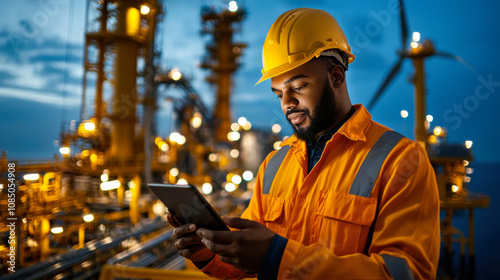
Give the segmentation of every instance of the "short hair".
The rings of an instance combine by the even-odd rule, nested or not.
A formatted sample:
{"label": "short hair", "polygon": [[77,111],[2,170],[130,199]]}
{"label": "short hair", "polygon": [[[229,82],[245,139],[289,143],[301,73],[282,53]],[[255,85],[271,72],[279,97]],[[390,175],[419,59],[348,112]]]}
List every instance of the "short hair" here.
{"label": "short hair", "polygon": [[[327,70],[331,70],[334,66],[339,65],[346,71],[348,70],[348,55],[344,52],[337,49],[332,49],[324,52],[317,58],[324,66]],[[335,56],[324,55],[325,52],[329,53],[330,52],[334,52],[338,54],[343,61],[343,62],[339,61],[339,59]]]}

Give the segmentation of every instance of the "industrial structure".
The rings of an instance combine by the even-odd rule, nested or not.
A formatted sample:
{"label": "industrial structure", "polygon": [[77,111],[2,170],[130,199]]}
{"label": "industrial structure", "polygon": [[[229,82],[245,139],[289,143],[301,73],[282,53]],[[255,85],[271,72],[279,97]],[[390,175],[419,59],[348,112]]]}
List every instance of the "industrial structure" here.
{"label": "industrial structure", "polygon": [[[415,103],[415,140],[426,149],[431,163],[436,174],[439,192],[441,212],[444,212],[444,216],[441,220],[441,231],[445,249],[441,253],[440,266],[447,275],[457,275],[461,278],[468,276],[468,279],[473,279],[475,274],[474,230],[474,212],[476,208],[487,208],[490,204],[489,196],[471,193],[468,189],[469,176],[474,170],[467,165],[473,160],[472,147],[472,141],[468,140],[461,144],[447,142],[447,129],[437,126],[431,129],[432,116],[426,114],[425,59],[432,56],[437,56],[455,60],[470,67],[461,57],[445,52],[436,50],[432,41],[428,39],[422,41],[420,32],[413,32],[410,44],[408,44],[409,32],[404,2],[400,0],[399,4],[401,8],[400,17],[402,49],[398,50],[398,59],[389,72],[369,103],[367,108],[371,109],[383,95],[384,91],[397,75],[405,59],[411,59],[415,72],[411,80],[414,85],[415,91],[414,97]],[[458,210],[466,210],[468,214],[468,236],[453,226],[453,213]],[[460,248],[459,265],[459,272],[453,268],[453,243],[458,243]],[[402,117],[407,117],[407,112],[402,112]]]}
{"label": "industrial structure", "polygon": [[[244,117],[232,123],[230,108],[233,75],[240,65],[239,59],[246,45],[232,40],[238,23],[245,19],[246,12],[233,1],[225,8],[205,7],[201,11],[202,33],[211,36],[201,67],[210,70],[206,80],[213,85],[216,98],[214,108],[210,110],[186,77],[177,69],[161,69],[158,64],[161,57],[156,34],[160,31],[164,13],[162,0],[88,0],[87,8],[82,105],[79,121],[64,125],[61,134],[61,156],[50,162],[25,162],[8,159],[4,154],[0,159],[0,172],[7,175],[6,162],[15,162],[17,173],[25,176],[16,180],[17,258],[17,273],[5,275],[2,279],[112,279],[116,277],[163,279],[200,279],[205,277],[201,272],[176,270],[187,267],[171,245],[172,230],[165,221],[165,207],[148,193],[145,182],[189,183],[198,187],[213,200],[215,207],[223,214],[240,212],[249,198],[253,176],[263,158],[279,140],[279,129],[272,132],[254,129]],[[473,159],[470,145],[448,144],[446,140],[446,128],[426,128],[424,59],[436,53],[431,42],[414,38],[407,51],[407,28],[402,11],[403,48],[398,61],[372,102],[373,106],[399,69],[404,58],[411,58],[415,66],[416,139],[426,147],[437,175],[442,209],[446,214],[442,222],[443,240],[445,244],[444,267],[452,275],[452,242],[459,242],[464,263],[468,243],[469,265],[474,267],[474,208],[489,206],[489,197],[471,194],[467,189],[468,175],[472,170],[466,166]],[[162,88],[179,87],[184,93],[183,98],[174,101],[178,129],[166,138],[156,135],[156,116]],[[469,209],[469,229],[468,238],[451,225],[454,209]],[[5,223],[9,213],[1,212],[1,233],[9,232]],[[6,263],[7,247],[0,246],[2,264]],[[2,191],[0,204],[8,205],[6,193]],[[242,156],[250,150],[245,145],[251,146],[252,160]],[[8,274],[7,266],[0,266],[0,274]],[[2,177],[0,183],[7,186],[8,178]]]}
{"label": "industrial structure", "polygon": [[[243,210],[250,196],[248,192],[242,197],[251,182],[263,155],[268,153],[279,138],[278,134],[254,129],[245,118],[231,124],[230,99],[232,87],[232,76],[239,66],[238,60],[246,44],[233,42],[233,33],[237,32],[237,24],[245,18],[245,10],[232,1],[228,8],[204,7],[201,12],[203,23],[202,33],[212,36],[202,67],[210,70],[207,79],[215,88],[215,108],[211,110],[205,106],[200,96],[178,69],[160,69],[159,64],[161,56],[157,33],[161,30],[164,13],[162,0],[88,0],[85,40],[83,87],[80,121],[62,125],[60,152],[62,156],[48,162],[25,162],[9,159],[3,154],[2,162],[12,162],[17,173],[25,176],[11,180],[16,184],[16,235],[18,242],[16,248],[16,273],[3,276],[7,279],[97,279],[102,269],[101,279],[113,279],[113,265],[120,265],[120,274],[125,271],[124,267],[158,267],[158,278],[174,274],[180,280],[190,273],[176,274],[169,270],[184,268],[184,263],[170,244],[172,229],[165,221],[166,209],[147,189],[146,182],[190,183],[198,187],[212,199],[218,211],[227,214]],[[179,87],[185,95],[174,101],[174,113],[177,117],[176,131],[165,138],[156,134],[156,115],[162,95],[170,87]],[[252,153],[259,155],[251,162],[239,156],[245,145],[252,145]],[[2,264],[6,264],[8,247],[0,247]],[[0,267],[0,274],[10,273],[5,265]],[[2,204],[8,205],[7,195],[2,194]],[[7,225],[2,222],[1,231],[9,233]],[[4,222],[9,217],[7,212],[0,212]],[[2,186],[8,186],[8,178],[2,178]],[[7,174],[3,163],[0,172]],[[200,273],[194,273],[194,277],[200,277]]]}

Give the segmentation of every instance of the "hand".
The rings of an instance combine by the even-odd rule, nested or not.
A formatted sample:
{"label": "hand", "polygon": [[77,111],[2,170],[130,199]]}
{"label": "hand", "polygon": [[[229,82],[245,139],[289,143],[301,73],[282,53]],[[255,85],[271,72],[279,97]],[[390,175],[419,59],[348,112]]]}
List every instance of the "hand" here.
{"label": "hand", "polygon": [[197,235],[202,238],[201,242],[214,253],[220,256],[221,261],[228,263],[241,270],[251,273],[257,273],[263,261],[269,246],[275,234],[274,232],[257,222],[246,219],[223,217],[224,222],[231,228],[240,229],[239,231],[215,231],[201,228],[196,231]]}
{"label": "hand", "polygon": [[205,267],[208,262],[216,255],[209,250],[206,246],[202,244],[200,237],[195,234],[197,228],[196,225],[192,224],[181,225],[173,215],[172,213],[168,213],[167,220],[171,225],[175,227],[172,237],[173,237],[175,246],[179,254],[184,257],[191,260],[197,267],[201,268]]}

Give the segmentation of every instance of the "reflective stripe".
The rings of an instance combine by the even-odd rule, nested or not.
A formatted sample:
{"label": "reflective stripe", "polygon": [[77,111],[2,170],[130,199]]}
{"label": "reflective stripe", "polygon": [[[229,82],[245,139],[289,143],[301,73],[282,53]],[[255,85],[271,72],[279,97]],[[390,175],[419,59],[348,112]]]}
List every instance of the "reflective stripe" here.
{"label": "reflective stripe", "polygon": [[357,173],[349,192],[351,194],[357,195],[365,197],[369,197],[370,195],[381,168],[388,155],[396,145],[404,136],[394,131],[385,131],[379,138],[366,157]]}
{"label": "reflective stripe", "polygon": [[284,146],[279,150],[274,154],[274,155],[269,161],[266,167],[263,180],[263,194],[269,194],[270,190],[276,174],[283,160],[290,149],[290,146]]}
{"label": "reflective stripe", "polygon": [[[396,145],[404,136],[394,131],[386,131],[381,135],[364,160],[354,180],[349,193],[360,196],[369,197],[382,166],[388,155]],[[273,182],[276,174],[283,160],[290,149],[291,146],[283,146],[269,161],[266,167],[263,180],[263,194],[269,194]]]}
{"label": "reflective stripe", "polygon": [[384,260],[386,265],[390,273],[394,280],[414,280],[413,274],[412,273],[405,259],[389,255],[382,254],[380,255]]}

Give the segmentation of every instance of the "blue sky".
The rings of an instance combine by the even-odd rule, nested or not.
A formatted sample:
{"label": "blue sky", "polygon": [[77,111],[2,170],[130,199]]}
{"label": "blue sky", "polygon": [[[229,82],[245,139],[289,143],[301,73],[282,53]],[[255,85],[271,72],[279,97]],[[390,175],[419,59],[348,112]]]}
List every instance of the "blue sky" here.
{"label": "blue sky", "polygon": [[[55,0],[31,1],[0,1],[0,146],[0,150],[8,150],[9,158],[50,158],[59,151],[54,142],[59,136],[61,124],[79,119],[82,89],[85,1]],[[477,161],[500,161],[500,151],[498,147],[500,115],[500,56],[497,51],[500,40],[500,16],[500,2],[491,0],[486,1],[456,0],[430,1],[406,0],[406,5],[410,31],[419,31],[423,38],[431,38],[437,49],[459,55],[475,66],[472,70],[453,60],[435,57],[426,60],[427,112],[435,117],[432,125],[447,127],[450,142],[474,141],[474,153]],[[269,81],[253,86],[260,76],[262,45],[269,27],[281,13],[292,8],[307,7],[324,9],[333,14],[344,29],[356,57],[348,72],[347,83],[352,102],[367,104],[397,58],[396,50],[400,48],[400,36],[399,15],[392,13],[391,6],[396,0],[372,1],[367,0],[353,1],[274,1],[238,1],[247,8],[248,15],[235,39],[248,44],[241,61],[243,65],[235,76],[233,94],[231,98],[233,119],[244,116],[256,127],[270,128],[275,121],[285,127],[284,134],[291,133],[279,108],[279,102],[271,92]],[[203,81],[207,72],[196,68],[205,51],[204,44],[209,37],[200,37],[200,9],[202,5],[224,6],[228,1],[217,0],[179,1],[165,1],[165,17],[162,35],[162,67],[166,69],[176,67],[189,77],[207,105],[211,108],[214,102],[214,90]],[[411,62],[407,61],[393,83],[371,113],[374,119],[413,139],[414,96],[413,88],[409,81],[413,73]],[[173,130],[169,105],[159,101],[159,133],[165,136]],[[407,119],[402,119],[399,112],[403,109],[408,110],[410,115]],[[179,94],[173,91],[161,96]]]}

